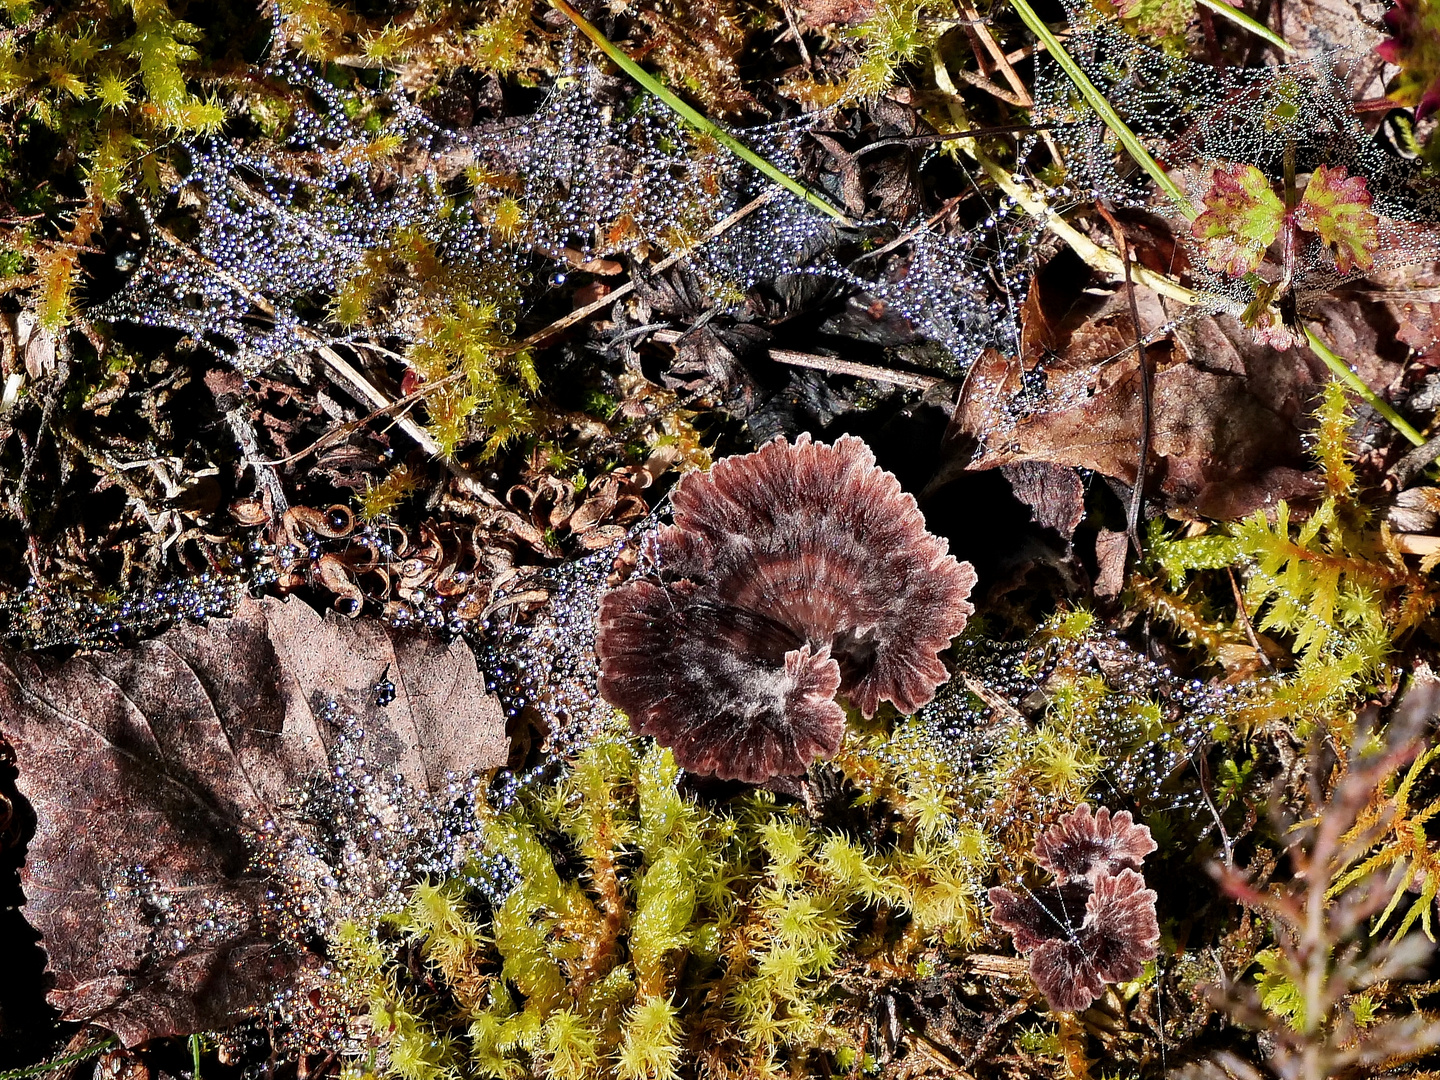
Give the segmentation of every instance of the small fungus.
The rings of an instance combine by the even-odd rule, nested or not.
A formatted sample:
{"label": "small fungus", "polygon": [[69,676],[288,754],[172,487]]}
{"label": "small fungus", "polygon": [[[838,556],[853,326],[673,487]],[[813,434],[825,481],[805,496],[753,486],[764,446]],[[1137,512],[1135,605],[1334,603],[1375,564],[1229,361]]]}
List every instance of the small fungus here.
{"label": "small fungus", "polygon": [[1103,806],[1093,816],[1088,805],[1082,804],[1071,813],[1063,817],[1036,841],[1035,852],[1038,863],[1063,883],[1078,879],[1087,880],[1093,884],[1099,877],[1113,875],[1126,868],[1138,870],[1146,856],[1156,850],[1157,846],[1147,827],[1134,824],[1132,816],[1127,810],[1112,814]]}
{"label": "small fungus", "polygon": [[885,700],[906,714],[929,702],[949,673],[938,655],[963,628],[973,608],[966,600],[976,580],[973,568],[949,555],[947,541],[929,534],[917,505],[860,439],[849,435],[828,446],[802,434],[793,445],[781,436],[753,454],[734,456],[682,479],[674,494],[674,524],[659,529],[648,545],[646,571],[602,598],[597,639],[601,695],[628,715],[632,729],[671,748],[678,763],[692,771],[754,783],[803,772],[811,761],[837,751],[845,722],[837,691],[869,718]]}
{"label": "small fungus", "polygon": [[1155,891],[1146,888],[1138,866],[1156,846],[1147,827],[1134,824],[1128,811],[1112,815],[1103,807],[1094,816],[1083,803],[1045,832],[1035,845],[1036,860],[1056,877],[1057,885],[1020,894],[998,887],[989,891],[995,923],[1010,933],[1017,950],[1028,957],[1031,975],[1053,1009],[1074,1012],[1086,1008],[1109,984],[1137,979],[1142,973],[1144,962],[1154,956],[1159,938]]}

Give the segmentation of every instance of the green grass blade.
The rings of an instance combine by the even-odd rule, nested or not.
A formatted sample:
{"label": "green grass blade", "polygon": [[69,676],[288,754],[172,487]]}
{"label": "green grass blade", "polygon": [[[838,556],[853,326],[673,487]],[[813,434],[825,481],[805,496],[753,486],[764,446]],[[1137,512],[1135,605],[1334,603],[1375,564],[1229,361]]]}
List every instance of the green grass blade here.
{"label": "green grass blade", "polygon": [[1198,0],[1198,2],[1226,19],[1260,37],[1278,48],[1283,52],[1289,54],[1295,51],[1282,37],[1259,21],[1222,0]]}
{"label": "green grass blade", "polygon": [[119,1045],[119,1039],[113,1035],[104,1038],[81,1049],[31,1066],[0,1072],[0,1080],[29,1080],[83,1062]]}
{"label": "green grass blade", "polygon": [[1185,195],[1071,56],[1067,53],[1059,41],[1026,0],[1010,0],[1013,9],[1056,61],[1090,106],[1119,140],[1134,160],[1141,166],[1187,218],[1196,218],[1196,212]]}
{"label": "green grass blade", "polygon": [[779,185],[843,224],[855,224],[845,213],[759,155],[687,103],[637,63],[564,0],[550,0],[551,4],[563,13],[599,48],[631,78],[697,129],[713,138],[736,156]]}
{"label": "green grass blade", "polygon": [[1326,346],[1308,326],[1304,328],[1307,340],[1312,350],[1330,369],[1337,378],[1379,413],[1398,431],[1415,446],[1423,445],[1427,440],[1389,404],[1376,394],[1349,366],[1345,361]]}

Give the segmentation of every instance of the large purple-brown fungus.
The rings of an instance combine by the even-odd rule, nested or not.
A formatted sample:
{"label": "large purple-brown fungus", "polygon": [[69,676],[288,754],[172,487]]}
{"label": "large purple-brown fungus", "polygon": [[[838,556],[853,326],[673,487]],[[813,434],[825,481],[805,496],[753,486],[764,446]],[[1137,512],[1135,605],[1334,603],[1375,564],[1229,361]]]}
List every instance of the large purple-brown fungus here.
{"label": "large purple-brown fungus", "polygon": [[928,533],[917,505],[859,437],[845,436],[829,446],[802,434],[793,445],[779,437],[755,453],[723,459],[707,473],[687,474],[674,491],[674,524],[660,529],[648,547],[646,572],[608,593],[601,602],[597,643],[600,694],[628,715],[632,729],[671,748],[678,764],[693,772],[754,783],[803,772],[811,761],[837,751],[845,720],[837,690],[870,718],[884,700],[906,714],[929,702],[949,673],[938,655],[964,626],[973,608],[966,600],[976,580],[973,568],[949,555],[947,542]]}

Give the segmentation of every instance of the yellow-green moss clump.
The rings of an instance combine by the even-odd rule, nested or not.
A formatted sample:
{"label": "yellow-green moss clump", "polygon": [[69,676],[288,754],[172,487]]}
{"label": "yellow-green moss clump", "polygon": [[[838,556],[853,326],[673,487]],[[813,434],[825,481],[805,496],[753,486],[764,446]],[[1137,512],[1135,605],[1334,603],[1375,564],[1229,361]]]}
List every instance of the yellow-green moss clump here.
{"label": "yellow-green moss clump", "polygon": [[610,1076],[632,1080],[678,1076],[682,1062],[713,1075],[775,1075],[822,1057],[842,1071],[863,1057],[856,1026],[846,1023],[845,974],[913,967],[929,939],[972,940],[981,928],[977,886],[989,863],[981,834],[953,823],[921,835],[904,823],[878,846],[809,823],[802,809],[755,790],[715,808],[683,795],[670,751],[625,739],[588,748],[558,786],[531,791],[488,823],[487,847],[514,867],[516,884],[490,913],[458,882],[422,885],[376,932],[350,924],[334,943],[343,980],[368,1001],[379,1050],[373,1068],[409,1080],[449,1077]]}
{"label": "yellow-green moss clump", "polygon": [[[1261,642],[1279,655],[1282,669],[1245,717],[1253,721],[1285,717],[1332,726],[1356,694],[1393,687],[1396,677],[1387,661],[1396,648],[1429,617],[1438,599],[1426,565],[1409,567],[1385,524],[1375,521],[1373,507],[1361,501],[1347,443],[1352,422],[1341,385],[1331,383],[1318,410],[1314,450],[1326,485],[1321,503],[1304,521],[1293,525],[1291,508],[1282,500],[1270,518],[1261,510],[1243,521],[1197,536],[1174,540],[1153,529],[1147,551],[1158,577],[1133,583],[1138,599],[1219,661],[1249,653],[1259,661],[1243,625],[1246,617],[1257,632],[1276,635],[1277,642]],[[1206,604],[1207,579],[1217,570],[1223,582],[1230,567],[1242,577],[1244,606],[1227,619],[1215,615]],[[1227,580],[1214,594],[1229,595]]]}

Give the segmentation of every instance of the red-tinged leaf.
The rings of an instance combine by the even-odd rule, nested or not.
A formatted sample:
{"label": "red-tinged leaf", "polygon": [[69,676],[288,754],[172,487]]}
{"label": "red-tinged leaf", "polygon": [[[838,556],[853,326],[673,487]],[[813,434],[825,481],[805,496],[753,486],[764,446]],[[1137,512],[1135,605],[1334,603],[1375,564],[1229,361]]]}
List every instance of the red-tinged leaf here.
{"label": "red-tinged leaf", "polygon": [[1369,210],[1373,199],[1363,176],[1349,176],[1343,165],[1332,168],[1320,165],[1315,170],[1296,211],[1296,220],[1302,229],[1318,234],[1334,253],[1338,270],[1346,274],[1356,267],[1368,271],[1373,266],[1374,256],[1379,247],[1378,217]]}
{"label": "red-tinged leaf", "polygon": [[[231,1025],[264,1005],[286,981],[303,983],[319,958],[276,932],[267,871],[251,863],[260,835],[310,837],[311,824],[297,820],[304,784],[329,769],[328,755],[340,734],[331,712],[353,715],[364,732],[365,769],[381,776],[396,776],[415,791],[442,792],[448,775],[502,764],[507,754],[504,717],[466,646],[318,614],[298,601],[244,601],[233,618],[182,626],[128,651],[81,655],[64,663],[28,655],[0,656],[0,733],[14,748],[20,789],[35,810],[36,828],[22,873],[26,917],[41,934],[53,980],[49,1000],[69,1020],[95,1023],[115,1031],[127,1045]],[[388,669],[396,697],[381,706],[373,689]]]}
{"label": "red-tinged leaf", "polygon": [[1195,11],[1194,0],[1116,0],[1115,6],[1117,14],[1145,36],[1159,38],[1183,35]]}
{"label": "red-tinged leaf", "polygon": [[1269,180],[1257,167],[1246,164],[1231,165],[1222,163],[1214,167],[1202,202],[1204,209],[1192,224],[1192,236],[1199,241],[1206,263],[1214,270],[1238,277],[1256,270],[1262,261],[1266,250],[1277,238],[1284,219],[1284,203],[1273,191]]}
{"label": "red-tinged leaf", "polygon": [[1303,331],[1298,326],[1287,324],[1276,300],[1279,287],[1277,283],[1262,283],[1256,287],[1255,297],[1239,317],[1242,325],[1250,330],[1256,343],[1269,346],[1279,351],[1285,351],[1299,346],[1305,342]]}

